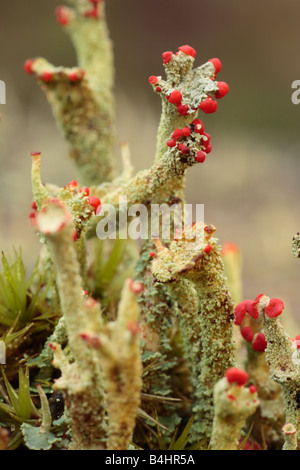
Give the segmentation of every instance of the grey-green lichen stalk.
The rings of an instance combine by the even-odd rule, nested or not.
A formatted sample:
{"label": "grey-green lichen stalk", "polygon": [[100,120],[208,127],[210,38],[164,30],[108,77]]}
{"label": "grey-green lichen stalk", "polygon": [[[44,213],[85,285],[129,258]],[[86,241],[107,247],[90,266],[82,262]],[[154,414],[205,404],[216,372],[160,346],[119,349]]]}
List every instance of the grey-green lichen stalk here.
{"label": "grey-green lichen stalk", "polygon": [[124,286],[119,306],[117,320],[104,325],[97,331],[85,331],[80,334],[81,338],[90,345],[99,361],[103,373],[107,395],[108,427],[108,437],[107,448],[111,450],[126,450],[130,442],[135,425],[136,416],[140,402],[140,395],[142,384],[141,378],[142,370],[140,348],[139,309],[136,297],[144,288],[141,284],[129,279]]}
{"label": "grey-green lichen stalk", "polygon": [[[205,161],[211,151],[210,136],[204,130],[204,125],[197,117],[198,112],[214,113],[218,105],[216,99],[222,98],[228,91],[227,83],[216,81],[216,75],[221,69],[220,60],[213,59],[193,70],[196,51],[190,46],[181,46],[175,54],[169,51],[162,53],[167,79],[152,76],[148,80],[162,100],[162,114],[158,131],[156,156],[150,168],[133,175],[127,151],[123,148],[124,172],[120,175],[115,175],[112,151],[114,139],[114,104],[112,96],[113,71],[111,45],[106,26],[103,1],[69,0],[70,7],[57,8],[57,20],[70,35],[77,53],[78,68],[53,67],[44,59],[29,60],[25,65],[26,72],[35,75],[46,94],[60,128],[71,145],[71,153],[81,173],[80,185],[74,179],[62,188],[40,182],[40,153],[32,153],[32,181],[34,204],[31,219],[48,254],[50,267],[56,271],[56,281],[63,317],[58,327],[64,326],[68,340],[68,349],[52,341],[47,345],[52,349],[55,366],[61,369],[62,375],[55,383],[55,389],[63,391],[72,434],[71,449],[126,449],[132,439],[141,398],[141,391],[151,393],[159,399],[171,394],[175,388],[172,379],[174,371],[179,374],[179,379],[186,376],[176,368],[178,357],[172,344],[172,334],[179,326],[184,345],[184,358],[190,374],[192,406],[190,412],[197,415],[192,432],[194,441],[211,435],[213,419],[213,387],[234,363],[233,324],[233,304],[223,272],[224,268],[213,226],[198,222],[184,230],[182,239],[173,240],[174,230],[167,237],[162,237],[165,247],[156,242],[156,250],[149,231],[149,239],[144,242],[135,271],[135,281],[127,280],[121,294],[118,310],[111,321],[104,321],[101,305],[84,291],[90,280],[87,259],[86,237],[94,236],[98,218],[93,216],[102,205],[110,204],[119,216],[125,198],[129,208],[134,204],[143,204],[148,210],[152,204],[178,205],[177,210],[184,204],[185,177],[187,169]],[[172,431],[179,420],[176,410],[162,406],[159,410]],[[161,223],[158,230],[160,236],[163,228]]]}
{"label": "grey-green lichen stalk", "polygon": [[286,423],[291,423],[297,429],[297,448],[299,448],[300,410],[300,357],[298,347],[298,341],[290,338],[277,317],[281,314],[284,307],[283,302],[279,299],[271,299],[264,295],[258,297],[257,308],[263,324],[265,336],[267,341],[266,355],[266,359],[269,365],[272,379],[281,385],[283,393],[284,403],[285,407]]}
{"label": "grey-green lichen stalk", "polygon": [[[69,346],[71,351],[71,358],[67,358],[59,345],[52,344],[54,355],[54,364],[62,370],[62,377],[56,382],[56,387],[64,392],[67,407],[71,420],[72,440],[71,449],[86,449],[105,448],[105,429],[106,425],[105,418],[105,401],[102,374],[88,347],[83,344],[79,333],[88,328],[90,322],[84,304],[85,297],[82,288],[82,279],[80,275],[80,267],[72,241],[72,229],[71,216],[62,202],[55,199],[49,201],[36,215],[32,222],[39,234],[45,237],[46,243],[56,270],[56,282],[68,337]],[[97,318],[94,314],[94,321],[101,325],[100,310]]]}
{"label": "grey-green lichen stalk", "polygon": [[25,70],[29,73],[35,75],[51,106],[58,125],[64,136],[71,146],[71,156],[74,160],[80,172],[83,185],[97,184],[113,179],[115,171],[114,149],[115,129],[115,108],[113,92],[114,74],[112,46],[109,36],[105,19],[104,2],[96,2],[95,9],[90,2],[77,0],[69,2],[72,8],[62,7],[57,8],[57,19],[65,31],[69,34],[74,45],[78,60],[78,66],[70,68],[60,66],[56,67],[43,58],[29,59],[25,64]]}
{"label": "grey-green lichen stalk", "polygon": [[[156,280],[168,285],[170,290],[174,294],[179,306],[180,324],[182,328],[184,337],[186,337],[185,348],[186,359],[191,372],[194,389],[195,405],[193,410],[196,414],[195,425],[200,436],[210,435],[213,416],[213,402],[212,391],[215,383],[223,377],[225,372],[235,361],[234,356],[235,350],[232,337],[233,331],[233,305],[223,273],[223,265],[217,241],[212,235],[215,231],[214,227],[199,222],[190,227],[186,227],[183,234],[183,239],[173,241],[168,248],[158,245],[158,256],[153,260],[151,268]],[[188,299],[184,292],[190,292]]]}

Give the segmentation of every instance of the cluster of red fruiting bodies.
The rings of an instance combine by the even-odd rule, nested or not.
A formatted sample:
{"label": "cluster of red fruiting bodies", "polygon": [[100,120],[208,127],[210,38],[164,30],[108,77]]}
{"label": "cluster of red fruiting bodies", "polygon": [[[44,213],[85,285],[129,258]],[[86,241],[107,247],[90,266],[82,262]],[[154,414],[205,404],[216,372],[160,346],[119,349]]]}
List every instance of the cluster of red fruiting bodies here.
{"label": "cluster of red fruiting bodies", "polygon": [[[264,352],[266,348],[267,344],[264,333],[262,332],[255,334],[250,326],[246,325],[242,326],[242,324],[247,314],[256,320],[259,316],[258,304],[263,295],[264,294],[259,294],[254,301],[247,299],[241,302],[236,306],[235,311],[235,324],[241,326],[241,328],[241,334],[246,341],[252,344],[253,350],[260,352]],[[284,305],[281,299],[275,298],[271,298],[268,304],[265,308],[265,313],[269,318],[274,318],[280,315],[284,309]]]}
{"label": "cluster of red fruiting bodies", "polygon": [[[180,115],[186,116],[189,112],[189,105],[182,103],[182,95],[181,90],[175,89],[168,95],[166,95],[166,99],[172,104],[175,104]],[[207,96],[207,98],[199,103],[198,108],[207,113],[213,113],[217,110],[218,104],[211,96]],[[227,94],[229,90],[229,85],[225,82],[217,82],[218,90],[215,94],[215,98],[219,99],[223,97]],[[178,48],[178,52],[174,54],[175,57],[181,52],[185,54],[194,58],[196,55],[195,49],[188,45],[185,45]],[[221,62],[218,58],[214,58],[207,61],[213,64],[215,69],[215,73],[213,78],[216,78],[217,73],[221,72],[222,66]],[[166,66],[173,59],[173,51],[167,51],[162,54],[163,62]],[[159,80],[157,76],[150,76],[148,80],[151,85],[157,85],[155,89],[157,92],[161,92],[161,88],[158,84]],[[197,110],[197,108],[193,108],[192,111],[193,112]]]}
{"label": "cluster of red fruiting bodies", "polygon": [[[60,6],[56,8],[56,17],[57,21],[61,26],[65,26],[69,25],[72,14],[72,11],[64,6]],[[102,0],[89,0],[91,8],[83,13],[83,17],[98,19],[100,15],[99,10],[99,6],[102,2]],[[84,70],[77,69],[73,71],[69,72],[68,77],[69,81],[74,83],[81,81],[85,74]],[[50,82],[53,80],[54,76],[53,72],[49,71],[45,71],[38,77],[45,82]],[[33,74],[33,69],[34,59],[28,59],[24,64],[24,69],[27,74]]]}
{"label": "cluster of red fruiting bodies", "polygon": [[[203,135],[201,145],[203,146],[203,150],[199,150],[196,155],[194,155],[196,161],[200,163],[204,162],[207,154],[211,152],[212,148],[210,141],[210,135],[204,132],[204,128],[203,124],[199,119],[195,119],[190,126],[187,126],[182,129],[175,129],[170,140],[168,140],[167,145],[172,148],[176,146],[183,154],[188,155],[190,154],[190,149],[182,142],[176,142],[183,137],[189,137],[192,131]],[[166,94],[165,99],[171,104],[175,105],[179,114],[183,116],[187,116],[190,110],[188,105],[182,102],[183,98],[181,91],[179,89],[175,89],[170,94]],[[172,51],[166,51],[162,54],[164,66],[167,66],[172,61],[173,57],[178,55],[181,52],[195,59],[196,53],[195,49],[188,45],[182,45],[174,55]],[[201,101],[198,107],[191,110],[193,113],[199,109],[208,114],[216,111],[218,106],[218,102],[208,95],[207,98]],[[214,93],[215,98],[219,99],[225,96],[229,90],[228,84],[225,82],[217,82],[218,92]],[[214,58],[207,61],[213,64],[215,71],[214,76],[210,78],[215,80],[217,73],[221,72],[222,66],[221,62],[218,58]],[[159,78],[156,76],[150,76],[148,80],[150,84],[154,86],[156,92],[160,93],[163,89],[159,85]]]}
{"label": "cluster of red fruiting bodies", "polygon": [[[101,207],[101,202],[99,198],[93,196],[89,196],[90,192],[89,188],[87,187],[85,187],[79,190],[80,193],[84,193],[84,195],[88,197],[88,201],[89,205],[93,207],[95,214],[99,212],[99,208]],[[77,181],[75,180],[73,180],[68,183],[67,187],[71,189],[76,189],[78,185]]]}
{"label": "cluster of red fruiting bodies", "polygon": [[204,125],[199,119],[195,119],[190,125],[183,128],[182,129],[176,128],[172,134],[171,139],[167,141],[167,146],[171,148],[175,147],[177,144],[177,148],[183,155],[190,155],[191,152],[189,147],[182,142],[187,138],[190,137],[193,133],[201,135],[201,145],[203,148],[203,150],[199,150],[194,156],[195,160],[200,163],[202,163],[205,161],[207,154],[211,153],[212,147],[210,140],[211,137],[208,133],[204,132]]}
{"label": "cluster of red fruiting bodies", "polygon": [[[87,197],[87,201],[90,206],[92,207],[95,214],[99,213],[99,211],[101,207],[101,202],[99,198],[93,196],[89,196],[90,192],[89,187],[85,187],[81,189],[80,188],[79,193],[82,193],[84,197]],[[33,201],[31,205],[31,212],[29,213],[29,217],[33,222],[36,217],[37,211],[37,205],[35,201]],[[71,180],[66,187],[66,188],[77,191],[76,187],[77,189],[78,184],[76,180]],[[77,240],[77,236],[76,231],[73,231],[72,237],[74,242],[75,241]],[[53,197],[52,202],[55,200],[60,201],[54,198]]]}
{"label": "cluster of red fruiting bodies", "polygon": [[[248,373],[241,369],[234,367],[227,369],[225,376],[228,383],[232,385],[235,385],[239,387],[243,387],[247,383],[248,379]],[[249,387],[249,391],[252,395],[253,394],[257,392],[257,387],[254,385],[250,385]],[[236,399],[235,395],[229,393],[228,398],[232,401],[236,401]]]}
{"label": "cluster of red fruiting bodies", "polygon": [[[62,26],[67,26],[69,23],[70,19],[70,15],[69,10],[62,6],[58,6],[56,10],[56,14],[57,22]],[[85,17],[98,19],[99,17],[99,6],[101,2],[102,4],[102,0],[88,0],[91,4],[91,8],[83,13],[84,18]]]}
{"label": "cluster of red fruiting bodies", "polygon": [[[77,69],[72,70],[67,74],[67,78],[70,82],[74,83],[79,82],[83,79],[85,75],[85,71],[81,69],[75,68]],[[52,82],[54,78],[54,74],[51,70],[46,70],[41,73],[38,77],[40,79],[44,82],[47,83]],[[27,60],[26,60],[23,67],[25,72],[31,76],[34,72],[33,68],[35,60],[36,59],[29,59]],[[59,76],[62,76],[61,72]]]}

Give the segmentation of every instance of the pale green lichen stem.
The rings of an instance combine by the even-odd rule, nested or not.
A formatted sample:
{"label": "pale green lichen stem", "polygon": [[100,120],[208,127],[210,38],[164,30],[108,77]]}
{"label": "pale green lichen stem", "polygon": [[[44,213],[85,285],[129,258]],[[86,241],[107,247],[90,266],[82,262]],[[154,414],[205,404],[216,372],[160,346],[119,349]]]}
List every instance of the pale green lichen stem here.
{"label": "pale green lichen stem", "polygon": [[[101,373],[97,362],[88,345],[84,344],[80,336],[81,332],[90,328],[82,290],[82,279],[80,275],[80,269],[72,238],[72,225],[70,216],[62,202],[58,200],[52,200],[36,215],[35,228],[44,236],[56,270],[56,278],[62,312],[63,313],[73,362],[69,363],[65,357],[59,345],[51,345],[54,355],[54,364],[62,370],[62,375],[56,382],[55,387],[63,391],[66,405],[71,419],[72,440],[71,449],[90,449],[103,448],[106,435],[105,410],[105,397]],[[99,318],[99,329],[102,324],[101,316]]]}
{"label": "pale green lichen stem", "polygon": [[282,450],[297,450],[297,430],[293,424],[291,423],[287,423],[283,426],[282,430],[282,434],[283,432],[285,442],[283,446]]}
{"label": "pale green lichen stem", "polygon": [[248,388],[235,384],[229,384],[226,378],[223,378],[214,385],[214,417],[212,435],[210,445],[210,450],[237,450],[241,436],[241,432],[247,418],[253,414],[257,408],[259,404],[257,397],[257,393],[251,393]]}
{"label": "pale green lichen stem", "polygon": [[169,104],[166,100],[162,100],[162,111],[159,124],[157,136],[157,143],[156,147],[155,162],[162,158],[165,153],[166,149],[166,142],[169,140],[172,133],[176,128],[182,128],[188,125],[194,120],[196,116],[196,112],[185,116],[180,115],[174,105]]}
{"label": "pale green lichen stem", "polygon": [[196,271],[191,275],[199,300],[200,321],[202,353],[201,360],[201,373],[199,379],[198,401],[195,407],[199,415],[199,433],[202,429],[202,436],[206,435],[210,436],[214,408],[212,391],[215,384],[225,373],[227,369],[235,364],[235,347],[233,343],[233,303],[223,273],[223,264],[219,253],[216,249],[213,254],[211,252],[207,261],[203,263],[203,270]]}
{"label": "pale green lichen stem", "polygon": [[43,185],[41,181],[40,171],[41,153],[39,152],[31,152],[32,162],[31,176],[33,196],[39,210],[41,209],[45,201],[49,196],[47,190]]}
{"label": "pale green lichen stem", "polygon": [[[272,379],[281,385],[283,391],[284,405],[285,403],[286,422],[293,424],[298,431],[300,428],[300,363],[297,347],[291,340],[277,317],[272,318],[266,315],[265,310],[269,303],[270,299],[266,296],[262,296],[258,303],[258,307],[263,325],[265,335],[267,342],[266,355],[266,359],[270,369]],[[299,431],[297,434],[299,448]]]}
{"label": "pale green lichen stem", "polygon": [[81,338],[91,345],[101,365],[107,394],[108,432],[107,448],[111,450],[126,450],[130,442],[135,425],[135,421],[140,403],[140,394],[142,385],[141,376],[142,370],[140,348],[140,339],[138,323],[139,317],[139,308],[137,303],[135,287],[140,288],[140,283],[133,283],[132,279],[128,279],[124,285],[118,310],[118,316],[115,322],[111,322],[103,326],[98,334],[91,335],[87,332],[82,334]]}

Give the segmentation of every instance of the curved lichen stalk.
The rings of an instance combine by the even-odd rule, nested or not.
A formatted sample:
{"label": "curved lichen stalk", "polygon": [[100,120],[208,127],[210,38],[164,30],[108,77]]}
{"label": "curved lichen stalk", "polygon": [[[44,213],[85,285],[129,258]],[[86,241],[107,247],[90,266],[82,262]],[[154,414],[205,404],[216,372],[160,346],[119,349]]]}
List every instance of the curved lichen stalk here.
{"label": "curved lichen stalk", "polygon": [[78,67],[68,68],[54,66],[44,59],[40,58],[26,60],[24,67],[26,72],[35,75],[51,106],[58,125],[66,139],[71,145],[71,155],[79,169],[82,183],[89,185],[112,180],[115,172],[114,149],[115,123],[115,108],[113,92],[114,73],[112,47],[107,28],[104,9],[104,2],[96,1],[93,9],[92,2],[75,0],[70,2],[73,8],[61,7],[57,8],[57,18],[64,30],[68,32],[74,45],[78,60]]}

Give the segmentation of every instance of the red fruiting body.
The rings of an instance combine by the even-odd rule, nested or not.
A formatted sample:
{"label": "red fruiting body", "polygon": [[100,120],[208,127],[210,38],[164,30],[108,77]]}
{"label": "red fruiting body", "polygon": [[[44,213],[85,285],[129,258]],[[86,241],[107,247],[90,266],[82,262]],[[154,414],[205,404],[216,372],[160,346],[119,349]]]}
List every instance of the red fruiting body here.
{"label": "red fruiting body", "polygon": [[235,323],[236,325],[240,325],[243,321],[246,315],[247,311],[246,312],[246,307],[243,302],[241,303],[239,303],[235,308],[234,315],[235,313]]}
{"label": "red fruiting body", "polygon": [[86,196],[89,196],[89,188],[87,187],[85,187],[81,189],[80,192],[84,192]]}
{"label": "red fruiting body", "polygon": [[184,127],[182,130],[183,135],[186,137],[190,136],[191,132],[190,128],[188,127]]}
{"label": "red fruiting body", "polygon": [[150,76],[148,80],[149,83],[151,84],[155,84],[159,81],[158,80],[157,76]]}
{"label": "red fruiting body", "polygon": [[66,10],[63,6],[59,6],[58,8],[57,6],[56,12],[55,10],[57,22],[62,26],[66,26],[69,24],[70,16],[71,15],[67,14]]}
{"label": "red fruiting body", "polygon": [[96,197],[90,196],[89,198],[88,196],[88,201],[90,205],[94,208],[95,213],[97,213],[98,208],[101,206],[101,201]]}
{"label": "red fruiting body", "polygon": [[212,151],[212,146],[213,145],[209,144],[205,147],[205,151],[207,155],[208,154]]}
{"label": "red fruiting body", "polygon": [[139,281],[135,281],[131,278],[130,277],[129,283],[129,287],[131,291],[137,294],[142,292],[144,289],[144,285],[143,283]]}
{"label": "red fruiting body", "polygon": [[232,394],[229,394],[228,397],[231,401],[236,401],[236,397]]}
{"label": "red fruiting body", "polygon": [[217,99],[219,99],[225,96],[229,91],[229,87],[227,83],[225,82],[217,82],[217,87],[218,85],[219,90],[215,95]]}
{"label": "red fruiting body", "polygon": [[183,136],[183,129],[180,129],[176,128],[173,132],[171,137],[173,138],[171,139],[175,139],[175,140]]}
{"label": "red fruiting body", "polygon": [[48,344],[51,350],[52,349],[54,352],[57,348],[57,347],[54,343],[50,342],[48,343],[50,344]]}
{"label": "red fruiting body", "polygon": [[95,334],[84,333],[80,333],[79,336],[81,338],[85,341],[92,347],[96,349],[100,348],[101,347],[101,343],[99,337]]}
{"label": "red fruiting body", "polygon": [[202,163],[205,161],[206,157],[206,153],[202,151],[198,151],[196,156],[195,158],[197,162]]}
{"label": "red fruiting body", "polygon": [[196,56],[196,52],[195,49],[188,45],[184,45],[178,48],[179,50],[180,51],[186,54],[187,55],[194,57]]}
{"label": "red fruiting body", "polygon": [[254,334],[250,326],[245,326],[241,328],[241,334],[246,341],[251,342],[253,342],[252,341]]}
{"label": "red fruiting body", "polygon": [[247,312],[252,318],[257,319],[259,315],[259,312],[255,305],[254,301],[248,300],[248,299],[244,301],[246,308]]}
{"label": "red fruiting body", "polygon": [[255,338],[252,344],[252,346],[254,350],[260,352],[264,352],[266,348],[267,344],[264,333],[258,333]]}
{"label": "red fruiting body", "polygon": [[203,253],[207,253],[207,254],[211,252],[212,250],[212,246],[210,245],[206,245],[203,251],[205,252]]}
{"label": "red fruiting body", "polygon": [[250,385],[249,388],[249,392],[253,394],[257,392],[257,387],[254,385]]}
{"label": "red fruiting body", "polygon": [[190,150],[189,147],[188,147],[183,144],[178,144],[177,147],[183,154],[188,155],[190,154]]}
{"label": "red fruiting body", "polygon": [[240,369],[232,367],[226,371],[225,375],[227,379],[228,383],[236,383],[241,386],[242,386],[246,384],[248,380],[248,374],[244,371]]}
{"label": "red fruiting body", "polygon": [[68,184],[69,187],[76,187],[78,184],[76,180],[71,180]]}
{"label": "red fruiting body", "polygon": [[219,73],[220,72],[222,68],[222,64],[220,60],[218,58],[214,58],[207,61],[212,63],[213,63],[213,64],[215,68],[215,73]]}
{"label": "red fruiting body", "polygon": [[237,305],[235,309],[235,313],[236,319],[235,324],[240,325],[245,317],[246,313],[248,313],[252,318],[257,319],[259,315],[259,312],[256,307],[254,301],[247,299]]}
{"label": "red fruiting body", "polygon": [[196,133],[203,134],[204,132],[204,126],[202,122],[198,119],[196,119],[191,123],[194,125],[194,129]]}
{"label": "red fruiting body", "polygon": [[300,335],[297,335],[295,338],[296,343],[297,347],[297,349],[300,349]]}
{"label": "red fruiting body", "polygon": [[69,73],[68,77],[69,81],[74,82],[81,80],[82,77],[78,75],[79,74],[75,71],[73,71]]}
{"label": "red fruiting body", "polygon": [[149,253],[150,258],[151,257],[156,257],[156,253],[152,251]]}
{"label": "red fruiting body", "polygon": [[243,445],[243,448],[240,449],[243,450],[263,450],[261,446],[256,442],[251,440],[247,440],[244,444],[242,443],[245,441],[241,440],[240,439],[239,444]]}
{"label": "red fruiting body", "polygon": [[32,68],[34,61],[33,59],[30,59],[26,60],[23,67],[25,72],[28,74],[33,74],[33,70]]}
{"label": "red fruiting body", "polygon": [[132,321],[127,324],[127,330],[130,331],[131,334],[135,336],[136,335],[140,333],[140,328],[138,324],[139,323],[137,323],[133,321]]}
{"label": "red fruiting body", "polygon": [[255,298],[254,303],[255,307],[259,302],[260,300],[264,295],[265,294],[261,293]]}
{"label": "red fruiting body", "polygon": [[157,86],[156,88],[156,92],[161,92],[161,87]]}
{"label": "red fruiting body", "polygon": [[210,134],[203,132],[203,134],[202,135],[206,137],[206,141],[205,139],[202,139],[201,143],[203,144],[201,145],[208,146],[210,144],[210,140],[211,138]]}
{"label": "red fruiting body", "polygon": [[73,241],[77,241],[77,234],[75,230],[74,230],[72,234],[72,239]]}
{"label": "red fruiting body", "polygon": [[222,255],[224,255],[233,253],[235,254],[240,252],[238,245],[237,245],[234,243],[229,241],[224,243],[222,251],[221,250]]}
{"label": "red fruiting body", "polygon": [[46,72],[43,72],[41,77],[44,82],[48,82],[52,81],[53,77],[53,73],[49,71],[44,71]]}
{"label": "red fruiting body", "polygon": [[[214,233],[215,229],[212,225],[206,225],[204,228],[205,234],[205,238],[209,237],[210,239],[210,236]],[[197,222],[193,222],[192,226],[194,226],[196,223]]]}
{"label": "red fruiting body", "polygon": [[174,147],[176,145],[176,141],[173,139],[171,139],[167,141],[167,146],[170,147]]}
{"label": "red fruiting body", "polygon": [[271,299],[270,300],[269,304],[265,309],[265,313],[268,317],[273,318],[279,316],[284,308],[284,305],[281,299],[273,298]]}
{"label": "red fruiting body", "polygon": [[37,209],[37,205],[35,201],[33,201],[31,205],[31,208],[35,210]]}
{"label": "red fruiting body", "polygon": [[170,62],[172,58],[173,52],[171,51],[165,51],[162,55],[163,59],[163,63],[166,64]]}
{"label": "red fruiting body", "polygon": [[174,90],[170,95],[168,99],[169,103],[175,104],[180,103],[181,99],[182,99],[182,95],[180,91],[178,90]]}
{"label": "red fruiting body", "polygon": [[189,108],[188,105],[184,105],[181,103],[179,103],[175,106],[177,106],[177,110],[182,116],[186,116],[188,113]]}
{"label": "red fruiting body", "polygon": [[97,19],[99,18],[99,14],[97,6],[95,6],[92,10],[88,11],[86,11],[83,15],[84,17],[88,17]]}
{"label": "red fruiting body", "polygon": [[216,101],[209,97],[209,98],[206,99],[199,104],[199,109],[200,109],[207,114],[213,113],[216,112],[218,105],[217,101]]}

